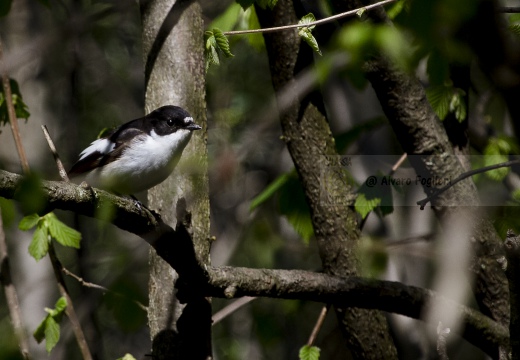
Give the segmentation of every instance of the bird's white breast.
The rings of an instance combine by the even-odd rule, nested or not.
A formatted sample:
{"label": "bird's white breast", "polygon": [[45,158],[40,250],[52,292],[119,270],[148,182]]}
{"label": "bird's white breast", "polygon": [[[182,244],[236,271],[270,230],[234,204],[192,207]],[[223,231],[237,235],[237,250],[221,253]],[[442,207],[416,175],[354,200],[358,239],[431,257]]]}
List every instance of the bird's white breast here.
{"label": "bird's white breast", "polygon": [[154,186],[165,180],[172,172],[191,136],[191,131],[181,129],[171,134],[160,136],[152,130],[150,135],[140,136],[133,140],[130,146],[125,150],[120,158],[104,166],[99,173],[100,179],[104,186],[120,193],[134,193],[145,190]]}

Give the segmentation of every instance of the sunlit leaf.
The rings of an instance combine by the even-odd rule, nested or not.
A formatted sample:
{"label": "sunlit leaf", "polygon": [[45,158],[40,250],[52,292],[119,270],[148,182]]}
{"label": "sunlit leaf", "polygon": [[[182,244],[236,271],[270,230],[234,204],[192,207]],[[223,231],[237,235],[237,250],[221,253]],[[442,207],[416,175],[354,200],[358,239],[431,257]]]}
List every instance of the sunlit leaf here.
{"label": "sunlit leaf", "polygon": [[[315,16],[311,13],[308,13],[308,14],[304,16],[299,20],[298,24],[304,25],[309,24],[310,24],[316,21],[316,20]],[[311,26],[307,26],[307,27],[309,30],[313,30],[315,26],[316,25],[309,25]]]}
{"label": "sunlit leaf", "polygon": [[[308,26],[299,28],[298,33],[309,45],[315,51],[320,55],[322,55],[317,42],[311,32],[315,25]],[[313,14],[309,13],[300,19],[299,24],[303,25],[312,23],[316,20]]]}
{"label": "sunlit leaf", "polygon": [[300,348],[299,355],[299,360],[319,360],[320,356],[320,348],[319,348],[315,346],[304,345],[304,346]]}
{"label": "sunlit leaf", "polygon": [[362,193],[360,193],[357,197],[354,205],[356,212],[357,212],[364,218],[372,211],[381,203],[381,198],[373,198],[367,199],[366,195]]}
{"label": "sunlit leaf", "polygon": [[54,309],[45,309],[48,314],[46,316],[34,332],[33,335],[37,342],[39,343],[45,339],[46,343],[46,349],[49,354],[58,342],[60,337],[60,323],[64,312],[67,306],[67,302],[64,297],[60,297],[57,301]]}
{"label": "sunlit leaf", "polygon": [[39,220],[40,220],[40,216],[37,214],[34,214],[26,216],[20,221],[19,225],[19,229],[23,231],[27,231],[31,229],[35,226],[36,226]]}
{"label": "sunlit leaf", "polygon": [[136,360],[134,356],[128,353],[126,354],[122,357],[115,360]]}
{"label": "sunlit leaf", "polygon": [[218,49],[222,51],[226,57],[232,57],[235,56],[231,53],[228,39],[219,28],[213,28],[213,33]]}
{"label": "sunlit leaf", "polygon": [[[483,166],[489,166],[508,161],[509,159],[508,155],[518,153],[518,147],[517,143],[514,139],[505,137],[491,137],[483,151],[484,157],[484,161]],[[497,181],[502,181],[509,172],[511,168],[505,167],[485,172],[486,176],[491,179]]]}
{"label": "sunlit leaf", "polygon": [[459,92],[454,92],[454,93],[451,99],[449,107],[450,112],[454,113],[456,119],[460,122],[464,121],[466,118],[467,114],[467,110],[466,103],[464,100],[463,94]]}
{"label": "sunlit leaf", "polygon": [[52,316],[48,316],[46,320],[45,329],[44,334],[45,332],[46,349],[49,354],[58,342],[60,337],[60,326]]}
{"label": "sunlit leaf", "polygon": [[45,220],[51,236],[59,243],[63,245],[76,248],[80,248],[81,233],[74,229],[68,226],[59,220],[53,213],[48,213],[50,214],[45,215]]}
{"label": "sunlit leaf", "polygon": [[49,242],[48,231],[45,226],[38,226],[34,232],[33,237],[28,250],[30,255],[38,261],[46,255],[48,251],[49,247]]}

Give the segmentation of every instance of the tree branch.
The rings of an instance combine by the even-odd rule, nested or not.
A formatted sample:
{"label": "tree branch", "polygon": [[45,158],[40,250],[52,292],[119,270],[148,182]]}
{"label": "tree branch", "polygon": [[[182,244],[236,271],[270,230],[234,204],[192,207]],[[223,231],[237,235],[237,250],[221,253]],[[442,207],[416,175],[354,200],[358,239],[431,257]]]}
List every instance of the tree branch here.
{"label": "tree branch", "polygon": [[[115,196],[100,190],[91,191],[71,183],[52,181],[42,181],[42,186],[47,196],[47,210],[58,209],[74,211],[84,216],[95,217],[97,208],[111,204],[116,208],[113,223],[120,228],[140,236],[156,249],[157,253],[170,264],[189,285],[189,289],[182,288],[183,292],[196,291],[201,295],[228,298],[249,296],[307,300],[335,304],[339,304],[343,307],[352,307],[383,310],[421,319],[422,309],[430,303],[439,301],[443,306],[454,307],[461,313],[466,325],[462,336],[489,354],[494,345],[509,343],[507,329],[475,310],[455,303],[440,296],[431,291],[395,282],[374,280],[357,277],[341,278],[324,274],[300,270],[274,270],[224,267],[192,268],[197,265],[193,251],[186,243],[191,241],[190,235],[185,232],[181,223],[175,230],[163,223],[146,210],[139,211],[132,200]],[[11,199],[17,199],[16,189],[23,176],[0,170],[0,196]],[[174,252],[170,251],[172,240],[176,244]]]}
{"label": "tree branch", "polygon": [[455,303],[429,290],[407,285],[397,282],[375,280],[357,277],[341,278],[328,275],[300,270],[279,270],[257,269],[230,267],[209,267],[208,272],[207,296],[233,298],[244,296],[259,296],[275,298],[305,300],[335,304],[339,304],[343,307],[352,307],[368,309],[377,309],[407,316],[416,319],[420,319],[424,309],[432,302],[440,302],[444,308],[453,308],[460,313],[465,325],[462,335],[468,341],[491,355],[498,345],[507,345],[509,341],[509,335],[507,329],[476,310]]}

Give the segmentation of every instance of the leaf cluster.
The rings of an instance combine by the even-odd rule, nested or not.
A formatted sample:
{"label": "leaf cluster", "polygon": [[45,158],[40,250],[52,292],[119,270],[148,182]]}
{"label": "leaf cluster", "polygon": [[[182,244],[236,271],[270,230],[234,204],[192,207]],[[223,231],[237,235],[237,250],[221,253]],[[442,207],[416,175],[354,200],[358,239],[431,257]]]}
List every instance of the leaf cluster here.
{"label": "leaf cluster", "polygon": [[60,323],[62,319],[63,314],[67,307],[67,301],[65,297],[60,297],[57,301],[53,309],[45,308],[47,314],[46,316],[37,328],[33,334],[34,337],[39,344],[45,339],[47,352],[50,353],[55,346],[58,342],[60,338]]}
{"label": "leaf cluster", "polygon": [[59,243],[65,246],[76,248],[80,248],[81,233],[65,224],[58,219],[55,214],[51,212],[41,217],[37,214],[28,215],[21,220],[19,224],[19,229],[25,231],[29,230],[36,227],[32,240],[29,246],[29,254],[37,260],[39,260],[44,257],[48,252],[51,239],[55,239]]}
{"label": "leaf cluster", "polygon": [[227,38],[220,29],[214,28],[213,30],[209,30],[205,32],[205,66],[207,72],[211,65],[219,65],[220,63],[219,53],[223,53],[227,57],[234,57],[230,50],[229,40]]}

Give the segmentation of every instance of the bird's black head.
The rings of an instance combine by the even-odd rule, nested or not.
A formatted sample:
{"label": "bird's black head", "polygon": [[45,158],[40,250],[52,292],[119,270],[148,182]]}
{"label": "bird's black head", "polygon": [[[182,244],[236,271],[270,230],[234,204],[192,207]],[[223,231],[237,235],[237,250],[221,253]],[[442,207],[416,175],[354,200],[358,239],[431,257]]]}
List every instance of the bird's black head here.
{"label": "bird's black head", "polygon": [[188,112],[180,107],[168,105],[158,108],[146,116],[146,120],[150,122],[154,131],[159,135],[167,135],[175,132],[180,129],[192,131],[202,129],[199,125],[195,124],[194,120]]}

